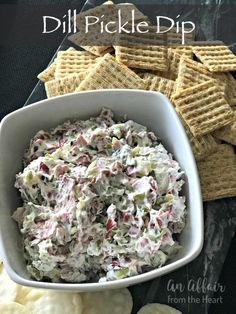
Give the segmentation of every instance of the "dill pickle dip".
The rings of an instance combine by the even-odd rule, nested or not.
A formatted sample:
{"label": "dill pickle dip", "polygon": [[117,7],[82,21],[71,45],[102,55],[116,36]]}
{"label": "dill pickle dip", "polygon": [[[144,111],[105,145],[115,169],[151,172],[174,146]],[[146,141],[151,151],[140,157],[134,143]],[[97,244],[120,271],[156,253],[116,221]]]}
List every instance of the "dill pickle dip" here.
{"label": "dill pickle dip", "polygon": [[41,130],[34,136],[24,157],[24,169],[16,177],[15,187],[20,191],[23,205],[14,212],[13,219],[17,221],[23,237],[25,257],[27,262],[27,268],[34,279],[56,282],[110,281],[136,275],[161,266],[181,248],[176,240],[176,235],[182,231],[185,225],[186,209],[184,196],[180,195],[183,184],[183,172],[178,164],[166,150],[154,133],[148,131],[146,127],[131,120],[117,123],[113,120],[113,112],[105,107],[98,116],[84,121],[67,121],[48,132]]}

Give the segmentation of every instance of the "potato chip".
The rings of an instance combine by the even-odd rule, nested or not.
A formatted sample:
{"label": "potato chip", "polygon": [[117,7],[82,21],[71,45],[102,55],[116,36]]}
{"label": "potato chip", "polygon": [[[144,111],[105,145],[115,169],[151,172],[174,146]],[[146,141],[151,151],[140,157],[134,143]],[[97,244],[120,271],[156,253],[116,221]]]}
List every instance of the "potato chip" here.
{"label": "potato chip", "polygon": [[122,314],[131,314],[133,304],[132,297],[128,289],[120,289],[118,290],[109,290],[100,292],[86,293],[81,294],[84,308],[83,310],[83,314]]}
{"label": "potato chip", "polygon": [[10,279],[4,268],[3,268],[0,274],[0,302],[3,303],[11,302],[15,301],[17,293],[17,284]]}
{"label": "potato chip", "polygon": [[192,49],[194,53],[201,62],[212,72],[221,72],[236,71],[236,57],[226,45],[222,42],[206,42],[202,44],[204,45],[198,45],[197,41],[196,43],[196,47],[194,44]]}
{"label": "potato chip", "polygon": [[45,289],[37,289],[25,287],[23,289],[22,285],[17,291],[17,296],[16,298],[17,302],[18,302],[23,305],[30,304],[30,303],[35,301],[42,297],[47,290]]}
{"label": "potato chip", "polygon": [[3,268],[3,262],[0,258],[0,274],[2,272]]}
{"label": "potato chip", "polygon": [[226,101],[222,92],[219,88],[215,86],[215,81],[213,80],[208,81],[208,82],[196,85],[192,87],[182,90],[171,97],[174,103],[177,111],[188,126],[192,134],[197,137],[211,132],[226,125],[232,121],[233,117],[233,112],[232,110]]}
{"label": "potato chip", "polygon": [[32,288],[20,285],[18,285],[17,288],[17,293],[16,297],[15,302],[17,302],[21,304],[24,304],[24,300],[25,300],[27,295],[33,290]]}
{"label": "potato chip", "polygon": [[114,4],[114,2],[109,0],[110,1],[106,1],[102,4],[105,5],[109,5]]}
{"label": "potato chip", "polygon": [[197,163],[200,179],[203,201],[215,200],[220,198],[231,197],[236,196],[236,156],[234,152],[233,146],[226,144],[219,144],[216,152],[207,157],[206,159]]}
{"label": "potato chip", "polygon": [[24,306],[15,302],[11,302],[9,303],[1,303],[0,306],[0,313],[3,314],[31,314],[31,312]]}
{"label": "potato chip", "polygon": [[151,303],[144,306],[139,310],[137,314],[181,314],[183,313],[174,308],[164,304],[155,303]]}
{"label": "potato chip", "polygon": [[59,292],[51,290],[42,290],[32,289],[32,291],[27,294],[25,299],[23,303],[29,311],[33,314],[38,314],[53,313],[62,314],[66,313],[75,314],[82,314],[83,306],[81,298],[78,293],[67,292],[63,291],[64,292]]}

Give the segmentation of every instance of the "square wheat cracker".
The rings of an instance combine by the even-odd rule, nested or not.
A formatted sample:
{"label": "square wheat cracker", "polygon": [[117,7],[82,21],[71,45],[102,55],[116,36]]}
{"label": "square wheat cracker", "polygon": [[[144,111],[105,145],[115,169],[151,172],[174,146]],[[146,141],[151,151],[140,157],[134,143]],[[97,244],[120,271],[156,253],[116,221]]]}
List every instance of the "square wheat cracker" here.
{"label": "square wheat cracker", "polygon": [[194,53],[201,62],[212,72],[223,72],[236,71],[236,57],[228,47],[222,42],[218,42],[216,43],[212,42],[208,42],[208,44],[201,45],[197,45],[198,43],[196,42],[196,47],[194,44],[192,48]]}
{"label": "square wheat cracker", "polygon": [[168,64],[167,58],[166,35],[164,34],[157,35],[156,33],[153,33],[153,27],[151,26],[148,33],[142,34],[137,33],[133,34],[121,34],[117,35],[116,40],[115,47],[114,45],[115,51],[116,59],[127,66],[133,68],[137,68],[149,70],[156,70],[163,71],[167,70]]}
{"label": "square wheat cracker", "polygon": [[[130,23],[133,19],[133,23],[137,23],[141,21],[145,21],[150,24],[148,17],[138,10],[138,8],[133,4],[129,3],[125,3],[115,4],[111,1],[106,1],[101,5],[83,12],[79,13],[76,18],[76,25],[80,32],[76,34],[71,35],[68,39],[86,50],[95,54],[96,55],[101,56],[109,52],[108,49],[113,49],[114,39],[113,35],[106,32],[101,33],[101,29],[99,24],[93,25],[93,29],[88,31],[86,34],[85,29],[85,25],[84,21],[86,16],[95,16],[99,18],[102,16],[104,25],[112,21],[118,22],[118,10],[121,10],[121,16],[124,22]],[[134,19],[131,13],[134,11]]]}
{"label": "square wheat cracker", "polygon": [[234,117],[233,122],[215,131],[213,134],[216,138],[224,141],[228,143],[236,146],[236,111],[234,111]]}
{"label": "square wheat cracker", "polygon": [[155,71],[139,69],[132,68],[132,72],[133,71],[137,74],[142,78],[144,79],[153,78],[156,76],[159,76],[160,77],[169,79],[169,75],[168,72],[164,71]]}
{"label": "square wheat cracker", "polygon": [[[147,16],[146,16],[140,11],[138,9],[134,4],[130,3],[118,3],[120,4],[110,3],[104,2],[104,3],[100,5],[85,11],[79,13],[76,17],[76,24],[77,28],[81,30],[85,29],[85,17],[88,16],[95,16],[99,18],[103,15],[103,19],[104,25],[111,21],[114,21],[118,22],[118,10],[122,11],[121,12],[120,17],[121,15],[121,23],[127,22],[136,21],[145,21],[150,22]],[[132,11],[134,11],[134,18],[133,20]]]}
{"label": "square wheat cracker", "polygon": [[197,137],[210,133],[217,129],[218,129],[231,122],[233,118],[233,112],[231,108],[224,98],[224,94],[218,88],[215,84],[215,80],[211,80],[204,83],[202,83],[186,89],[180,91],[172,96],[172,101],[173,101],[177,111],[188,126],[192,134]]}
{"label": "square wheat cracker", "polygon": [[190,130],[186,123],[185,123],[181,117],[179,117],[185,129],[188,138],[191,145],[192,150],[196,160],[201,160],[208,156],[217,150],[218,145],[214,138],[211,134],[207,134],[203,136],[197,137],[193,136],[193,135]]}
{"label": "square wheat cracker", "polygon": [[78,74],[72,74],[62,78],[51,80],[45,83],[45,87],[46,93],[48,98],[69,93],[75,92],[75,91],[86,76],[86,72]]}
{"label": "square wheat cracker", "polygon": [[177,53],[169,48],[168,49],[167,55],[168,63],[168,71],[167,69],[168,74],[168,78],[174,80],[176,80],[178,78],[179,66],[181,58],[181,55]]}
{"label": "square wheat cracker", "polygon": [[[165,31],[167,35],[167,42],[170,47],[177,47],[184,44],[183,43],[182,40],[183,40],[182,29],[183,31],[182,27],[173,27],[170,29],[169,27],[165,26],[161,26],[160,29],[163,33]],[[188,33],[186,32],[184,38],[185,40],[184,45],[190,45],[195,39],[195,33],[194,29],[192,32],[190,28],[185,28],[185,31],[188,30],[190,31]]]}
{"label": "square wheat cracker", "polygon": [[[114,42],[114,34],[106,32],[105,31],[101,32],[101,27],[99,23],[94,25],[86,31],[85,22],[85,16],[94,16],[100,19],[102,17],[103,24],[105,25],[111,21],[115,22],[115,25],[119,25],[118,12],[119,10],[121,13],[121,23],[126,23],[130,24],[131,21],[137,23],[140,21],[145,21],[150,24],[148,17],[138,10],[138,9],[134,4],[130,3],[117,4],[105,2],[101,5],[91,9],[85,11],[78,14],[76,18],[76,25],[80,32],[80,34],[70,36],[69,40],[78,44],[78,41],[83,42],[79,44],[84,49],[101,56],[105,54],[104,51],[113,46]],[[117,26],[112,25],[112,30],[110,26],[110,31],[115,31],[116,27]]]}
{"label": "square wheat cracker", "polygon": [[67,76],[71,74],[78,74],[87,70],[95,65],[95,64],[99,59],[100,58],[86,51],[62,51],[58,53],[56,67],[55,74],[55,78],[61,78]]}
{"label": "square wheat cracker", "polygon": [[226,85],[225,92],[225,97],[231,107],[236,106],[236,81],[232,74],[227,72],[228,73],[214,73],[212,74],[213,78],[217,80],[219,85],[223,83]]}
{"label": "square wheat cracker", "polygon": [[[54,60],[45,70],[38,74],[37,78],[42,81],[45,82],[46,82],[55,78],[55,74],[57,58],[54,59]],[[67,51],[75,51],[77,50],[72,47],[71,47],[66,50]]]}
{"label": "square wheat cracker", "polygon": [[197,163],[200,178],[202,194],[204,201],[215,200],[220,198],[231,197],[236,196],[236,156],[234,150],[232,146],[227,144],[219,144],[217,151],[209,156],[204,160]]}
{"label": "square wheat cracker", "polygon": [[147,89],[153,91],[157,91],[162,93],[168,97],[170,98],[173,93],[174,93],[175,89],[175,81],[167,79],[162,77],[156,76],[147,79]]}
{"label": "square wheat cracker", "polygon": [[85,22],[86,21],[85,18],[87,16],[94,16],[99,18],[100,17],[103,15],[104,15],[104,23],[108,22],[108,19],[110,16],[111,20],[115,17],[116,11],[116,6],[113,2],[112,4],[108,5],[101,4],[101,5],[95,7],[79,13],[79,14],[76,15],[76,27],[80,30],[84,30],[86,25]]}
{"label": "square wheat cracker", "polygon": [[[93,16],[97,14],[98,16],[101,11],[106,11],[110,16],[112,11],[114,11],[114,3],[111,1],[106,1],[101,5],[86,11],[82,12],[79,13],[76,17],[76,24],[77,28],[84,30],[84,23],[81,21],[84,21],[85,16],[91,13],[92,17]],[[110,46],[106,46],[98,45],[99,46],[92,45],[93,40],[91,39],[91,44],[86,46],[81,44],[81,40],[82,41],[86,38],[86,34],[82,31],[77,33],[76,33],[69,36],[68,39],[69,40],[75,44],[94,54],[98,56],[102,55],[104,51],[110,48]],[[91,37],[95,36],[97,38],[94,40],[98,40],[99,29],[96,27],[94,31],[92,32]],[[103,6],[106,5],[106,7]]]}
{"label": "square wheat cracker", "polygon": [[116,46],[115,48],[117,61],[122,63],[129,67],[133,68],[137,68],[163,71],[167,70],[168,63],[167,62],[166,47],[162,46],[142,46],[132,47]]}
{"label": "square wheat cracker", "polygon": [[[85,35],[81,35],[83,34],[79,32],[68,36],[68,40],[89,52],[97,56],[102,56],[108,52],[109,52],[113,51],[113,47],[106,46],[84,45],[83,46],[83,41],[85,37]],[[96,35],[95,33],[94,35]]]}
{"label": "square wheat cracker", "polygon": [[169,50],[179,54],[180,55],[185,57],[188,58],[192,59],[193,55],[192,46],[188,46],[184,45],[186,46],[172,46],[168,48]]}
{"label": "square wheat cracker", "polygon": [[37,76],[38,79],[44,82],[46,82],[54,79],[54,76],[56,68],[56,58],[44,71],[40,72]]}
{"label": "square wheat cracker", "polygon": [[84,80],[77,89],[77,91],[86,90],[102,89],[117,88],[145,89],[145,81],[136,74],[131,70],[124,65],[117,62],[114,57],[107,53],[96,65],[88,74]]}
{"label": "square wheat cracker", "polygon": [[[144,72],[144,73],[148,73],[162,77],[167,79],[176,80],[178,76],[179,66],[180,61],[181,57],[181,54],[180,54],[173,49],[171,48],[167,48],[167,69],[164,70],[166,71],[161,71],[153,70],[148,72]],[[141,78],[143,76],[142,72],[137,72],[138,68],[134,70],[140,75]],[[140,71],[144,71],[142,70],[140,69]]]}
{"label": "square wheat cracker", "polygon": [[214,138],[211,134],[207,134],[199,137],[194,137],[191,133],[186,131],[188,137],[192,148],[192,150],[196,160],[201,160],[205,158],[216,151],[217,149],[217,143]]}
{"label": "square wheat cracker", "polygon": [[203,64],[182,56],[179,63],[179,69],[178,76],[176,80],[176,92],[180,91],[180,90],[188,88],[192,86],[206,82],[212,79],[212,73],[208,71],[208,70]]}
{"label": "square wheat cracker", "polygon": [[236,106],[236,81],[232,74],[228,73],[224,73],[227,77],[226,82],[225,80],[226,86],[226,96],[229,103],[232,107],[235,106]]}

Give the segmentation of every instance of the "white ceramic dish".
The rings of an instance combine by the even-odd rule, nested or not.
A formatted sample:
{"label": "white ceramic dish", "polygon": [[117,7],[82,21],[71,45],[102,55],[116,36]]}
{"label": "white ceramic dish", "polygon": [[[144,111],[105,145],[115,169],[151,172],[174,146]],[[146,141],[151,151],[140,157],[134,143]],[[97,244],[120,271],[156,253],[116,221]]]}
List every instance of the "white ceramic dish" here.
{"label": "white ceramic dish", "polygon": [[[11,278],[16,282],[23,285],[41,288],[48,288],[66,290],[89,291],[96,291],[104,289],[120,288],[146,281],[170,272],[190,262],[200,253],[203,242],[203,218],[202,201],[196,164],[185,132],[169,100],[163,95],[159,93],[135,90],[101,90],[97,91],[90,91],[67,95],[41,101],[13,112],[4,118],[1,123],[0,136],[0,253],[5,263],[6,269]],[[30,278],[26,268],[20,234],[16,223],[12,220],[11,215],[21,202],[18,192],[14,187],[15,174],[22,169],[22,158],[24,151],[28,146],[30,140],[38,130],[51,128],[68,118],[86,119],[93,115],[97,115],[104,106],[112,109],[115,113],[117,118],[125,114],[130,118],[146,126],[151,130],[158,134],[168,151],[172,153],[186,173],[186,181],[183,192],[187,199],[188,216],[186,226],[181,235],[179,240],[183,248],[177,256],[165,266],[140,275],[120,280],[102,283],[84,283],[80,284],[39,282]]]}

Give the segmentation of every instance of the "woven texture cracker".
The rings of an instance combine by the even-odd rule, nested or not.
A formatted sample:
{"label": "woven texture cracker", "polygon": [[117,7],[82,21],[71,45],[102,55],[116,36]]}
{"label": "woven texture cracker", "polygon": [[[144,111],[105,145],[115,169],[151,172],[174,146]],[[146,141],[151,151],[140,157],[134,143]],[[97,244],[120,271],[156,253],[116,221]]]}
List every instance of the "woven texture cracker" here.
{"label": "woven texture cracker", "polygon": [[131,70],[122,64],[118,63],[110,54],[106,54],[89,73],[84,80],[80,85],[77,91],[84,90],[105,89],[114,88],[118,88],[145,89],[145,81],[136,74]]}
{"label": "woven texture cracker", "polygon": [[153,79],[158,76],[159,77],[168,79],[167,75],[169,74],[167,72],[155,71],[146,72],[146,71],[139,72],[135,69],[131,69],[134,70],[141,78],[146,79]]}
{"label": "woven texture cracker", "polygon": [[84,34],[83,36],[80,32],[73,34],[69,36],[68,35],[68,40],[84,49],[89,52],[97,56],[101,56],[105,54],[109,48],[110,52],[111,50],[112,52],[113,48],[108,46],[93,46],[87,45],[89,46],[84,46],[82,43],[84,38]]}
{"label": "woven texture cracker", "polygon": [[184,46],[172,46],[169,48],[168,48],[169,50],[179,54],[180,55],[185,57],[188,58],[192,59],[193,55],[192,46],[186,46],[182,45]]}
{"label": "woven texture cracker", "polygon": [[201,160],[208,156],[217,150],[218,145],[214,138],[211,134],[208,134],[198,137],[193,136],[188,126],[182,120],[183,126],[184,124],[185,130],[186,132],[191,145],[192,150],[196,160]]}
{"label": "woven texture cracker", "polygon": [[81,12],[76,16],[76,25],[79,30],[84,30],[85,28],[85,17],[88,16],[94,16],[99,17],[103,15],[104,15],[104,22],[108,22],[108,18],[110,15],[111,21],[115,16],[116,11],[116,7],[114,4],[108,5],[102,5],[104,4],[97,6],[88,10]]}
{"label": "woven texture cracker", "polygon": [[193,136],[192,134],[187,132],[188,137],[191,144],[192,150],[196,160],[201,160],[205,158],[211,154],[216,151],[217,147],[217,143],[214,138],[211,134],[207,134],[198,138]]}
{"label": "woven texture cracker", "polygon": [[225,100],[224,95],[215,85],[215,81],[212,80],[205,83],[199,84],[193,87],[188,88],[179,92],[172,96],[172,101],[173,101],[177,111],[181,116],[190,129],[192,134],[197,137],[211,132],[226,125],[232,121],[233,117],[233,111]]}
{"label": "woven texture cracker", "polygon": [[145,69],[165,71],[167,68],[167,64],[166,47],[162,46],[147,46],[139,47],[141,46],[134,47],[130,47],[116,46],[115,48],[117,61],[121,62],[129,67]]}
{"label": "woven texture cracker", "polygon": [[82,72],[86,71],[95,65],[95,63],[99,60],[97,57],[90,53],[86,51],[62,51],[58,53],[56,67],[55,74],[55,78],[61,78],[67,76],[71,74],[78,74]]}
{"label": "woven texture cracker", "polygon": [[[45,70],[38,74],[37,78],[42,81],[45,82],[46,82],[55,78],[55,74],[57,58],[54,59],[54,60]],[[77,51],[72,47],[71,47],[66,50],[67,51]]]}
{"label": "woven texture cracker", "polygon": [[174,93],[175,89],[175,82],[172,80],[171,80],[157,76],[155,76],[152,78],[147,79],[147,89],[153,91],[158,91],[170,98],[173,93]]}
{"label": "woven texture cracker", "polygon": [[232,75],[233,74],[227,73],[213,73],[213,78],[217,80],[218,82],[218,84],[220,84],[224,83],[226,86],[225,91],[225,95],[226,99],[230,106],[236,106],[236,81]]}
{"label": "woven texture cracker", "polygon": [[149,71],[141,69],[137,69],[133,68],[131,69],[142,78],[145,79],[149,79],[149,78],[151,79],[157,76],[164,78],[169,78],[169,76],[168,72],[164,71]]}
{"label": "woven texture cracker", "polygon": [[37,78],[42,81],[45,82],[49,81],[54,79],[54,77],[56,66],[56,60],[54,60],[53,63],[50,64],[45,70],[38,74]]}
{"label": "woven texture cracker", "polygon": [[213,44],[211,45],[193,46],[193,51],[194,53],[197,57],[211,72],[221,72],[236,71],[236,57],[227,46],[223,43],[220,45],[221,44],[215,45]]}
{"label": "woven texture cracker", "polygon": [[202,160],[217,150],[218,145],[216,141],[212,135],[208,134],[198,137],[193,136],[188,126],[183,120],[181,117],[179,117],[184,127],[189,140],[191,145],[192,150],[196,160]]}
{"label": "woven texture cracker", "polygon": [[216,152],[212,154],[206,159],[197,163],[200,177],[201,187],[203,199],[205,201],[213,200],[221,198],[230,197],[236,196],[236,157],[232,145],[222,144],[217,146],[219,147]]}
{"label": "woven texture cracker", "polygon": [[77,15],[76,20],[76,25],[79,30],[79,33],[69,36],[69,40],[83,48],[88,51],[96,55],[101,56],[110,51],[106,50],[112,47],[115,43],[115,38],[114,34],[107,31],[102,31],[100,23],[95,24],[91,25],[86,28],[85,17],[90,16],[97,17],[98,19],[102,19],[103,25],[106,25],[112,21],[112,22],[116,24],[109,25],[109,31],[113,32],[118,28],[119,22],[118,15],[118,11],[120,11],[121,23],[125,23],[125,29],[130,28],[132,23],[137,23],[140,21],[146,21],[149,25],[150,23],[149,19],[141,12],[137,8],[134,4],[129,3],[117,4],[105,2],[101,5],[83,12]]}
{"label": "woven texture cracker", "polygon": [[163,34],[157,36],[157,34],[153,32],[153,27],[150,27],[149,30],[151,32],[144,34],[137,33],[133,34],[119,34],[116,40],[115,51],[116,59],[127,66],[133,68],[137,68],[151,70],[156,70],[163,71],[167,70],[168,65],[167,58],[166,36]]}
{"label": "woven texture cracker", "polygon": [[168,63],[168,71],[169,79],[176,80],[178,76],[180,60],[181,60],[181,55],[175,52],[169,48],[168,51],[167,55]]}
{"label": "woven texture cracker", "polygon": [[200,63],[185,57],[181,57],[179,64],[179,68],[178,77],[176,81],[176,92],[180,91],[180,90],[188,88],[195,85],[200,84],[212,79],[212,73],[208,71],[206,67]]}
{"label": "woven texture cracker", "polygon": [[75,92],[75,91],[86,76],[86,72],[78,74],[72,74],[68,76],[59,79],[55,79],[47,82],[45,83],[45,87],[46,93],[48,98],[52,97],[69,93]]}
{"label": "woven texture cracker", "polygon": [[127,22],[131,22],[132,20],[132,9],[134,12],[134,21],[132,22],[139,21],[149,21],[148,17],[146,16],[140,11],[138,9],[134,4],[130,3],[112,4],[106,5],[104,4],[108,4],[106,2],[101,5],[82,12],[77,15],[76,18],[76,24],[77,28],[81,30],[85,28],[85,17],[88,16],[95,16],[99,18],[103,15],[103,19],[104,25],[111,21],[118,21],[118,10],[121,10],[121,23]]}
{"label": "woven texture cracker", "polygon": [[[145,21],[150,24],[148,17],[138,10],[134,4],[128,3],[115,4],[103,5],[108,3],[103,3],[103,4],[94,8],[84,11],[77,15],[76,20],[76,25],[80,32],[82,37],[82,43],[80,43],[80,46],[93,53],[95,52],[96,55],[102,55],[102,52],[115,44],[115,40],[114,33],[109,33],[116,30],[119,24],[125,24],[125,29],[131,27],[132,23],[137,23],[140,21]],[[102,31],[100,23],[95,24],[91,25],[86,28],[86,24],[85,19],[86,16],[92,16],[102,20],[104,26],[112,21],[113,25],[109,24],[109,31]],[[120,13],[120,17],[121,21],[119,21],[118,14],[118,10]],[[97,49],[93,49],[94,45]]]}
{"label": "woven texture cracker", "polygon": [[226,82],[225,80],[226,86],[226,96],[228,103],[229,101],[230,106],[236,106],[236,81],[234,77],[229,73],[224,73],[227,77]]}
{"label": "woven texture cracker", "polygon": [[135,73],[140,74],[138,75],[144,79],[150,79],[150,80],[155,78],[156,76],[156,74],[149,72],[143,72],[137,73],[137,72]]}
{"label": "woven texture cracker", "polygon": [[217,130],[214,132],[214,136],[218,139],[222,140],[226,142],[236,146],[236,112],[234,112],[234,118],[232,122],[228,125],[222,128]]}
{"label": "woven texture cracker", "polygon": [[[167,32],[167,42],[169,46],[174,47],[178,46],[183,44],[182,40],[183,38],[182,33],[182,29],[180,26],[178,29],[175,27],[170,28],[166,26],[161,26],[160,29],[162,32],[165,31]],[[190,44],[194,41],[195,37],[195,31],[192,31],[193,32],[185,33],[184,39],[185,39],[184,45]],[[189,28],[185,28],[185,31],[191,31]]]}

